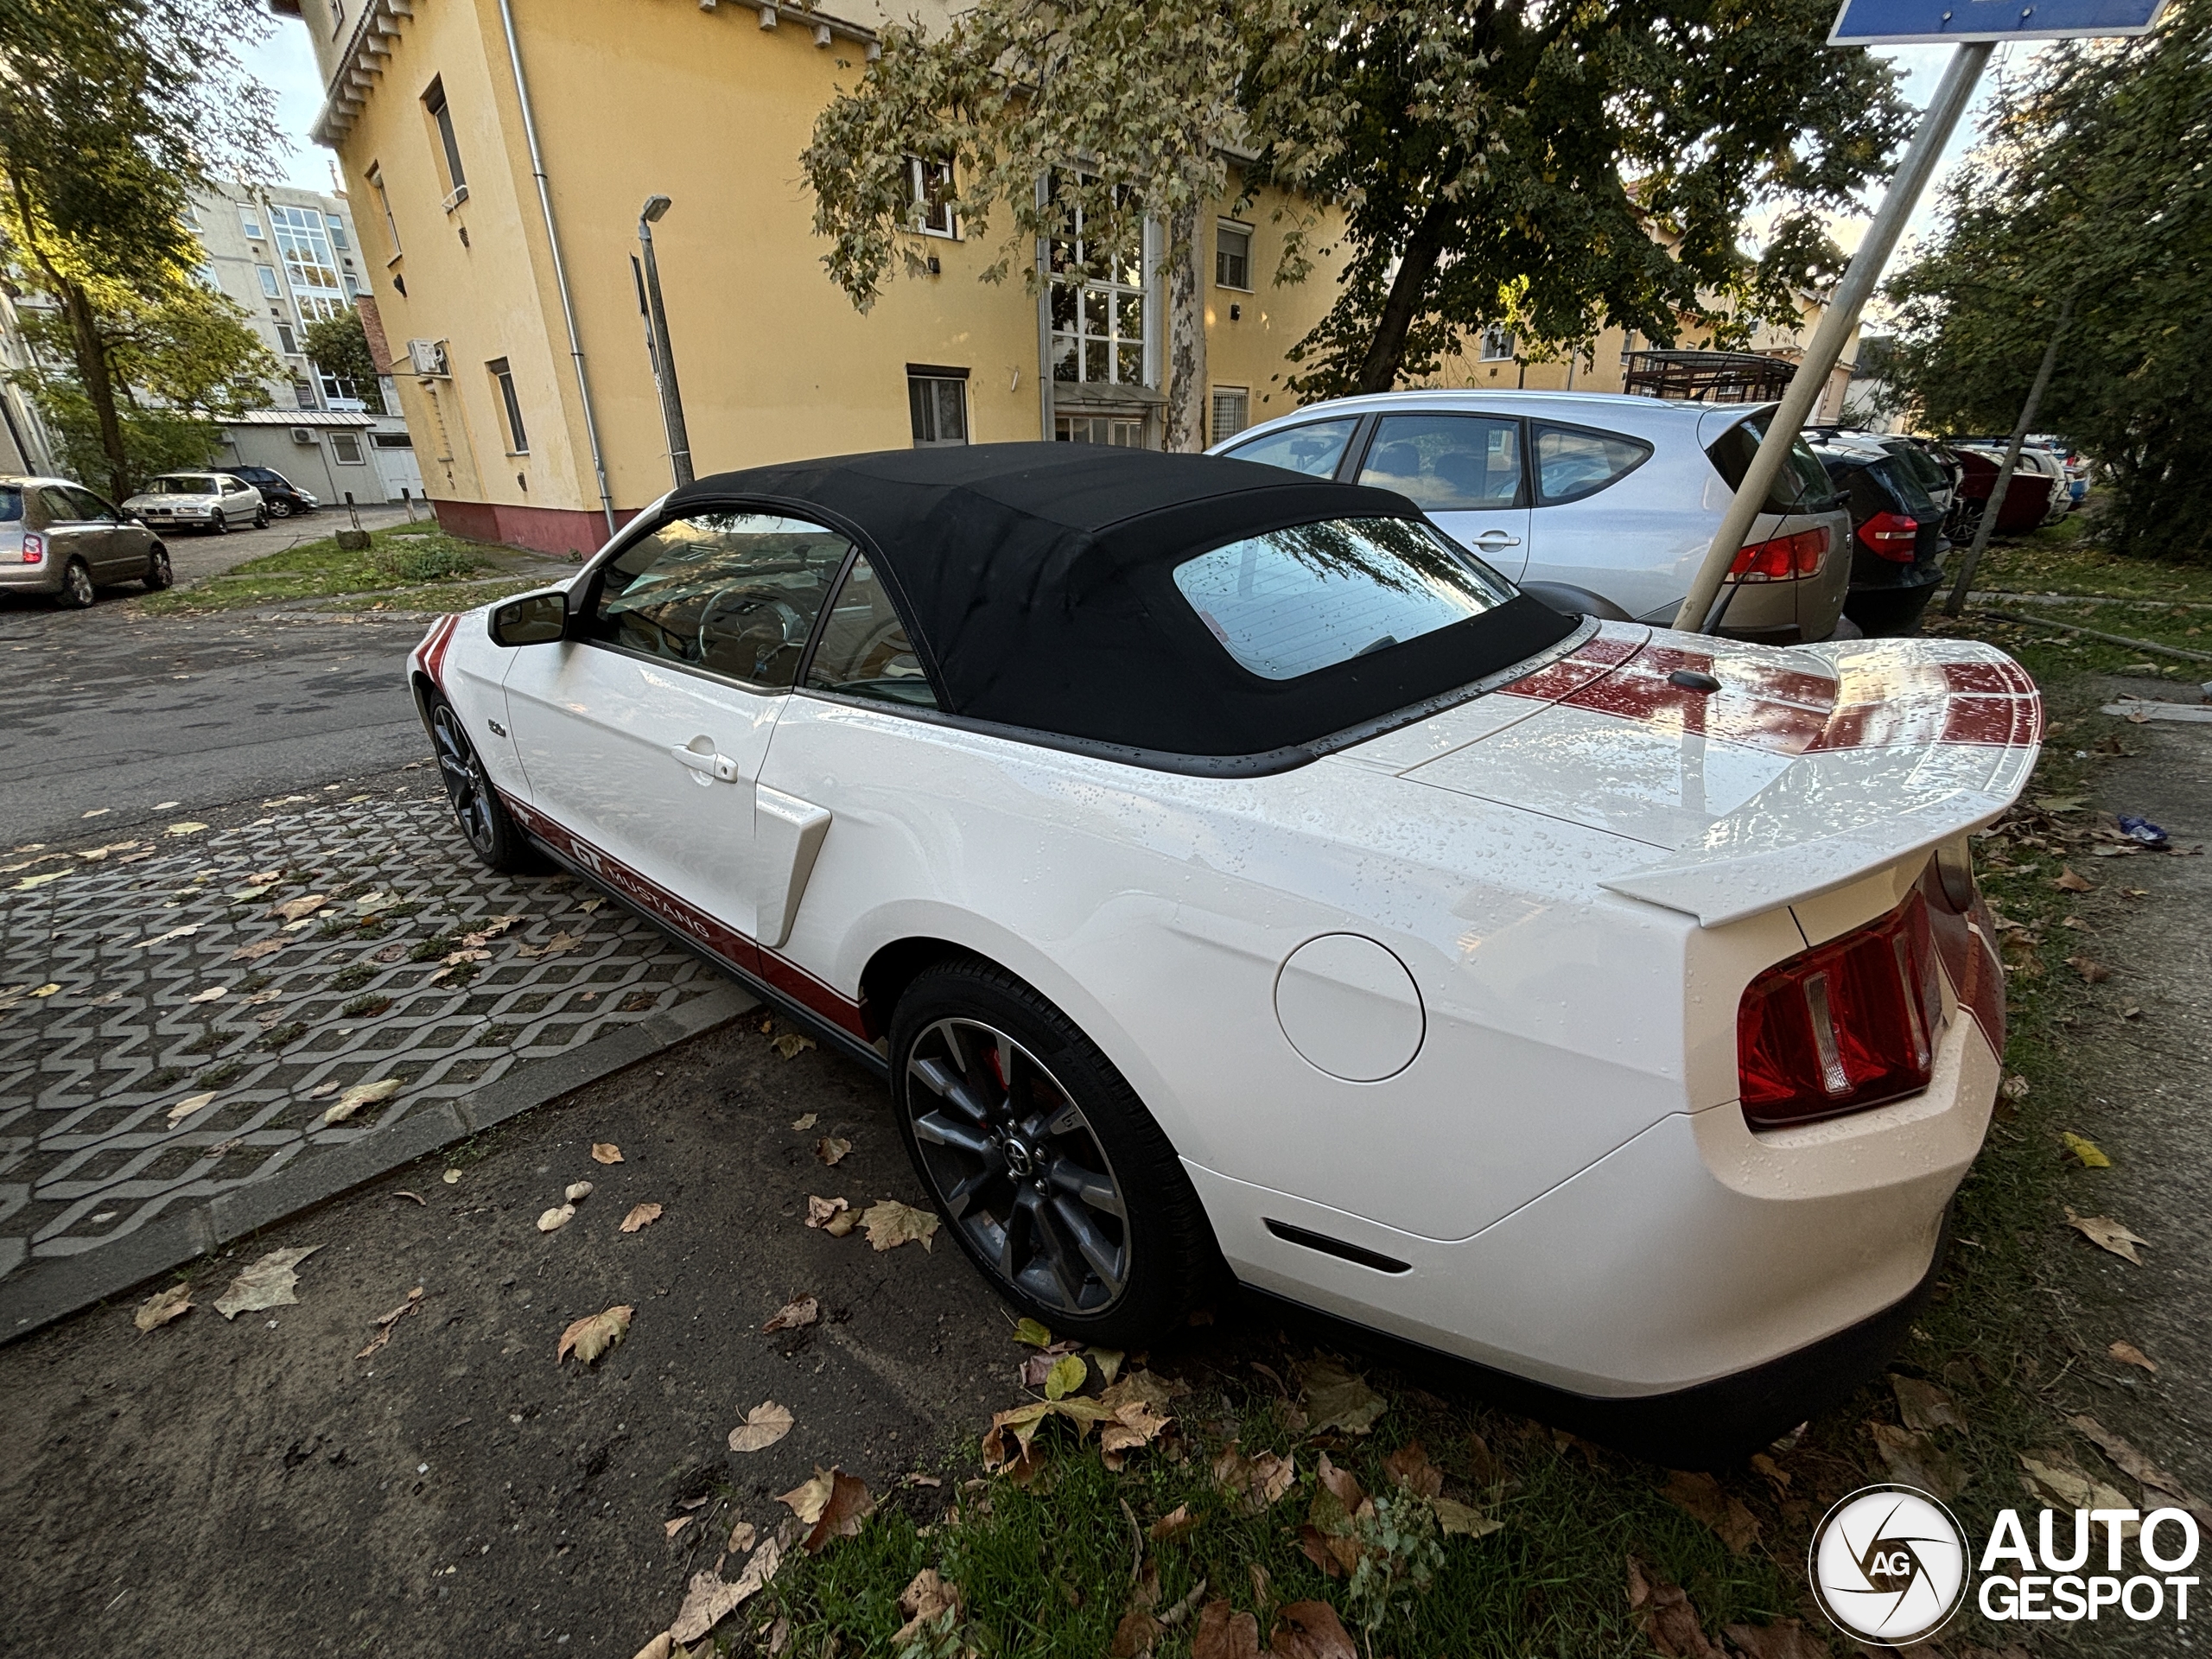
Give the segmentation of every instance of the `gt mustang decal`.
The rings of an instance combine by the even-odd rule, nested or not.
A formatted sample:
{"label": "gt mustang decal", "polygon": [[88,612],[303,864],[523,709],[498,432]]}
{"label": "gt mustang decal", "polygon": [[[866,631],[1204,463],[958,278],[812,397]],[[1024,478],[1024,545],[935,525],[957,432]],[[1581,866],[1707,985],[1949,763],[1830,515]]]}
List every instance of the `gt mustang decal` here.
{"label": "gt mustang decal", "polygon": [[416,664],[442,694],[445,690],[443,672],[445,660],[461,618],[456,614],[448,614],[436,619],[414,653]]}

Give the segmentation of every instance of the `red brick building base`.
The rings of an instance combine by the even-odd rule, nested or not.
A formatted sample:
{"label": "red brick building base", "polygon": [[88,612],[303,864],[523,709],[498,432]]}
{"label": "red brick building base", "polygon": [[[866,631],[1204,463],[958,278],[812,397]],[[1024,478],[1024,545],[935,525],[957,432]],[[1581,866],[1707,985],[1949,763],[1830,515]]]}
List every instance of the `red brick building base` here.
{"label": "red brick building base", "polygon": [[[508,544],[555,556],[594,553],[607,539],[605,516],[602,512],[431,499],[439,525],[450,534],[468,539]],[[635,516],[635,510],[616,510],[618,525]]]}

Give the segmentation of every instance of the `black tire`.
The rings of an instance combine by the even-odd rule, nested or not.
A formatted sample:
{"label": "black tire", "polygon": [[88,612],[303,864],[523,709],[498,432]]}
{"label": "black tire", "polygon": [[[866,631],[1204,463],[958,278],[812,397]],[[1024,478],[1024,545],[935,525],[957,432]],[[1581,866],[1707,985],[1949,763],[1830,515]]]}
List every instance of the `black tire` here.
{"label": "black tire", "polygon": [[280,498],[270,502],[267,506],[268,512],[276,518],[283,519],[291,517],[295,510],[289,502]]}
{"label": "black tire", "polygon": [[257,529],[266,529],[271,521],[270,513],[265,506],[257,511],[253,520],[253,528]]}
{"label": "black tire", "polygon": [[72,557],[64,569],[61,588],[57,596],[58,601],[65,608],[79,609],[90,607],[96,600],[96,590],[88,567],[83,559]]}
{"label": "black tire", "polygon": [[141,581],[148,592],[157,592],[168,588],[174,582],[173,571],[169,556],[164,546],[157,542],[149,551],[147,570]]}
{"label": "black tire", "polygon": [[1199,1201],[1167,1138],[1111,1063],[1067,1016],[1023,982],[993,963],[961,957],[925,970],[898,1001],[891,1031],[893,1092],[901,1138],[947,1229],[1002,1299],[1061,1336],[1122,1350],[1142,1347],[1176,1330],[1222,1281],[1221,1256]]}
{"label": "black tire", "polygon": [[488,778],[457,713],[445,698],[432,694],[429,704],[429,722],[435,759],[460,829],[480,861],[497,874],[518,874],[537,869],[540,861],[526,839],[510,817]]}
{"label": "black tire", "polygon": [[207,531],[211,534],[219,536],[227,534],[229,527],[226,518],[223,512],[218,510],[212,516],[209,521]]}

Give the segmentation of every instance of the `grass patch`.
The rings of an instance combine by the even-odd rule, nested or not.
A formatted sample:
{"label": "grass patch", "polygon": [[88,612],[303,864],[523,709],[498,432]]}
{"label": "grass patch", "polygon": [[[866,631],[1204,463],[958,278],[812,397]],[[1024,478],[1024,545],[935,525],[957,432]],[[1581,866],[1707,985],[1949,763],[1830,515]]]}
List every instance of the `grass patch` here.
{"label": "grass patch", "polygon": [[427,524],[400,525],[372,531],[366,551],[342,551],[331,536],[245,562],[221,575],[137,601],[142,608],[158,614],[192,613],[287,602],[336,601],[345,608],[446,609],[471,606],[543,584],[512,575],[518,556],[512,550],[462,540]]}
{"label": "grass patch", "polygon": [[2212,565],[2178,563],[2118,556],[2107,551],[2094,537],[2093,526],[2078,514],[2017,539],[1993,540],[1975,574],[1975,589],[2044,594],[2078,594],[2121,600],[2212,602]]}

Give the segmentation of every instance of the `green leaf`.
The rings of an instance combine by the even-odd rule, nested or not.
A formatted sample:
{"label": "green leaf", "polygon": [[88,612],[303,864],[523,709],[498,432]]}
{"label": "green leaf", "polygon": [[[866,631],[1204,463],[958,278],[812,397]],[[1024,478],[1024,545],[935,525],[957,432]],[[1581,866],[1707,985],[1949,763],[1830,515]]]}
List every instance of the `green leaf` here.
{"label": "green leaf", "polygon": [[1024,1317],[1015,1326],[1012,1334],[1014,1341],[1041,1349],[1050,1346],[1054,1339],[1050,1330],[1034,1319]]}
{"label": "green leaf", "polygon": [[1084,1360],[1077,1354],[1067,1354],[1058,1358],[1048,1370],[1044,1386],[1047,1401],[1058,1402],[1078,1390],[1086,1380],[1088,1372]]}

